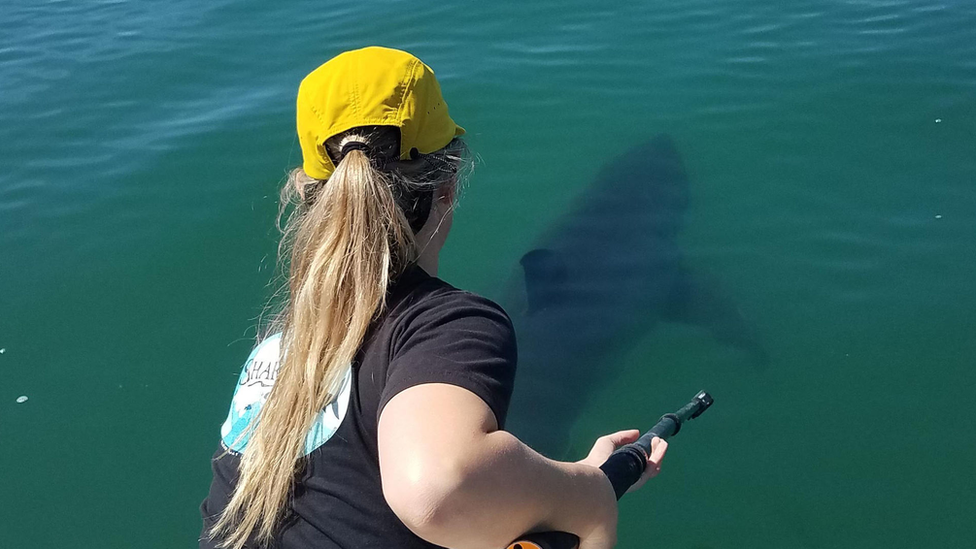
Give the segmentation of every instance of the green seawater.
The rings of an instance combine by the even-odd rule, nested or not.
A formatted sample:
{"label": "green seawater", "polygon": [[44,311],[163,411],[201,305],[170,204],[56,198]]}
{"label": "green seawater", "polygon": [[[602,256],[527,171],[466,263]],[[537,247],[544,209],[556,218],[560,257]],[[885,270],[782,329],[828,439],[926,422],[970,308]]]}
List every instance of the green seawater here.
{"label": "green seawater", "polygon": [[194,547],[200,527],[197,507],[209,487],[209,463],[239,370],[253,343],[255,322],[274,287],[276,192],[284,174],[301,160],[293,132],[293,97],[301,76],[340,51],[373,43],[407,49],[431,64],[479,162],[465,189],[440,275],[457,286],[497,297],[523,254],[615,155],[660,132],[673,137],[689,173],[691,201],[677,240],[690,265],[710,275],[754,325],[771,360],[762,370],[697,327],[662,323],[606,355],[622,372],[593,395],[571,433],[571,452],[581,457],[594,437],[616,429],[648,426],[704,387],[717,404],[674,439],[661,476],[621,502],[620,548],[976,548],[976,3],[959,0],[588,2],[255,2],[5,0],[0,7],[0,483],[0,548]]}

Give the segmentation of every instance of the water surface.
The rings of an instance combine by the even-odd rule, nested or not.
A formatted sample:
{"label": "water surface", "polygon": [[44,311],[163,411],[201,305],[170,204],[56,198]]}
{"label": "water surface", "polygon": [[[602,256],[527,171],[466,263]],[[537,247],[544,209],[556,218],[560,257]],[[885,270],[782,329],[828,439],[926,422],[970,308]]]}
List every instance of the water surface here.
{"label": "water surface", "polygon": [[976,546],[976,437],[973,433],[976,333],[976,6],[956,1],[641,2],[618,6],[590,2],[378,3],[334,6],[320,2],[9,1],[0,12],[0,346],[0,533],[8,547],[191,547],[200,529],[196,506],[208,490],[210,456],[274,274],[276,194],[284,172],[301,160],[293,132],[293,97],[302,76],[339,51],[372,43],[408,49],[432,65],[480,163],[466,189],[442,263],[442,277],[458,286],[499,297],[522,256],[596,178],[605,162],[656,134],[670,134],[688,171],[690,200],[677,241],[689,265],[713,278],[758,330],[771,361],[763,371],[698,328],[663,322],[605,353],[619,374],[594,393],[571,430],[570,453],[581,456],[595,436],[618,428],[646,426],[703,387],[714,393],[716,406],[674,441],[663,475],[622,503],[621,547],[718,548]]}

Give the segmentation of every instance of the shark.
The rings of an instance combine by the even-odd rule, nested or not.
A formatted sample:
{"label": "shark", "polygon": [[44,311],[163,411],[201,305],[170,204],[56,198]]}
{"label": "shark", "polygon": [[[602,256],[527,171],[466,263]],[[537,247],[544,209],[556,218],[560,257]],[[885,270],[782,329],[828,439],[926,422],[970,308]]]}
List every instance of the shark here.
{"label": "shark", "polygon": [[690,200],[689,179],[675,142],[664,133],[644,141],[605,164],[592,183],[577,197],[572,207],[521,257],[514,276],[499,301],[513,319],[519,350],[519,361],[507,428],[532,447],[549,457],[561,457],[569,441],[569,432],[592,395],[620,375],[620,366],[607,359],[632,345],[659,322],[676,322],[703,327],[718,341],[746,352],[760,370],[770,361],[754,326],[741,314],[737,305],[708,277],[690,269],[677,241]]}

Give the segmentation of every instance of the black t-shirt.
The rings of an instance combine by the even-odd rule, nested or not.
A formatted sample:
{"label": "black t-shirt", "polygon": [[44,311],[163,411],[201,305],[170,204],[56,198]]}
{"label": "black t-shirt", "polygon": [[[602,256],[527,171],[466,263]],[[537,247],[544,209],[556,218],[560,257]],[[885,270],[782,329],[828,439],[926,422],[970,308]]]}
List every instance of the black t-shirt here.
{"label": "black t-shirt", "polygon": [[[427,383],[446,383],[465,388],[483,399],[503,427],[513,385],[517,356],[515,336],[510,319],[498,305],[484,298],[457,289],[414,266],[401,276],[388,294],[387,312],[372,325],[336,399],[320,413],[306,439],[306,465],[297,476],[290,507],[274,541],[274,547],[283,549],[342,548],[435,548],[408,530],[388,506],[382,494],[377,445],[377,425],[381,410],[394,395],[410,387]],[[222,441],[213,459],[213,480],[208,497],[201,505],[204,526],[200,549],[217,547],[206,535],[216,516],[226,505],[237,479],[241,453],[247,444],[246,426],[258,413],[277,375],[280,337],[274,336],[265,339],[251,354],[241,374],[226,423],[222,426]]]}

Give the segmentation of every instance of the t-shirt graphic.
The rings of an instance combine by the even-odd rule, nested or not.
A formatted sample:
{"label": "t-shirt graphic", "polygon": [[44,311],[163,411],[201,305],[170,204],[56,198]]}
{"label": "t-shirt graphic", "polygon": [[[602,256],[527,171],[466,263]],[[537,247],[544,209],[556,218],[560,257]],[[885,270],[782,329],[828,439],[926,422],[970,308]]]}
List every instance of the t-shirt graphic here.
{"label": "t-shirt graphic", "polygon": [[[244,366],[233,396],[228,416],[221,429],[221,436],[224,447],[234,454],[241,454],[248,444],[251,433],[250,426],[265,402],[275,381],[280,365],[280,348],[281,334],[277,333],[267,338],[252,351]],[[333,436],[345,416],[349,404],[351,385],[351,369],[347,369],[343,377],[338,396],[318,414],[306,437],[304,454],[307,455],[324,444]]]}

